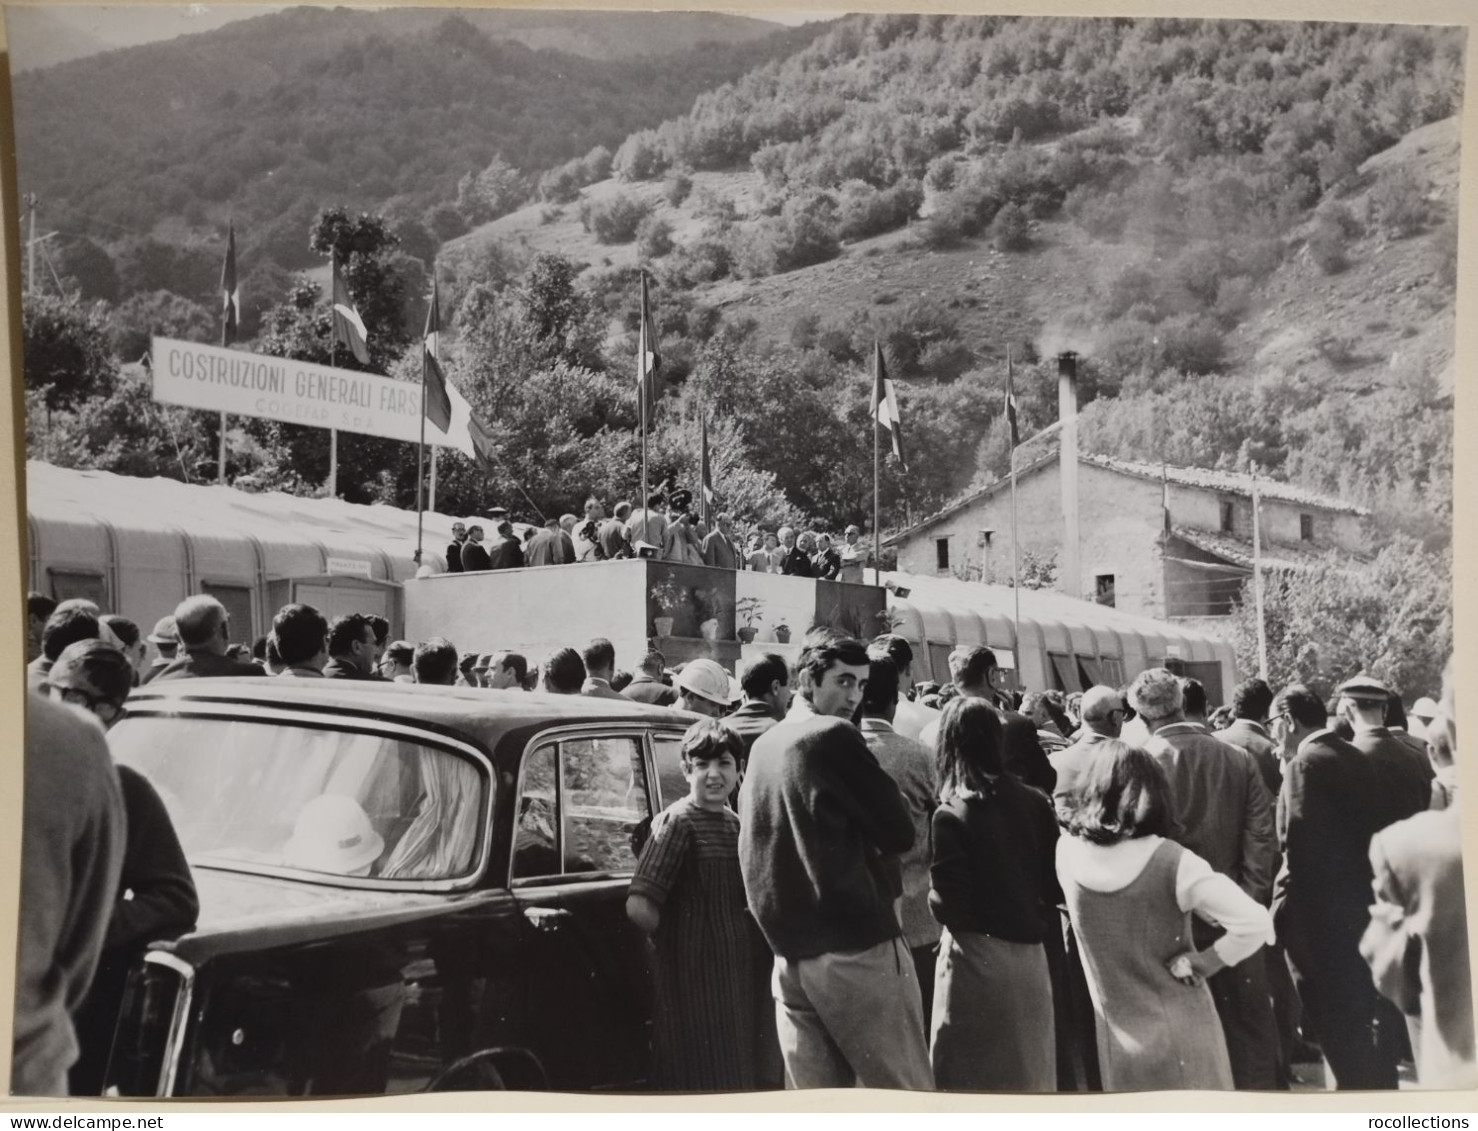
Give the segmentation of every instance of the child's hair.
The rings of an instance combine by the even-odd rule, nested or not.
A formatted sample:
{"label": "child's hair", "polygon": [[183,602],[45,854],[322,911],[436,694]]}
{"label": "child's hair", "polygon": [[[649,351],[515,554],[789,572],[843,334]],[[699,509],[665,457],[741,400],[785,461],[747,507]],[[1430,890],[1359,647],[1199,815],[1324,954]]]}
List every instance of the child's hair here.
{"label": "child's hair", "polygon": [[726,753],[731,754],[737,766],[744,760],[745,749],[742,737],[721,719],[709,718],[693,724],[684,734],[681,750],[681,761],[686,766],[697,759],[714,760]]}

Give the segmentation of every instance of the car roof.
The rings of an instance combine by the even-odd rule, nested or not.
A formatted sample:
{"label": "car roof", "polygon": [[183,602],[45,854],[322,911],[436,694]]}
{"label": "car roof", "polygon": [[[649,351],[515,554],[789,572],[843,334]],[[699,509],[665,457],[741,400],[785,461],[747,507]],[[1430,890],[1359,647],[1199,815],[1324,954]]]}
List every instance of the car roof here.
{"label": "car roof", "polygon": [[348,711],[403,718],[473,732],[490,746],[504,733],[533,726],[599,722],[658,723],[687,727],[699,717],[683,711],[610,698],[463,687],[410,684],[374,680],[258,678],[225,677],[183,679],[145,685],[132,691],[128,704],[158,706],[175,702],[202,701],[307,710]]}

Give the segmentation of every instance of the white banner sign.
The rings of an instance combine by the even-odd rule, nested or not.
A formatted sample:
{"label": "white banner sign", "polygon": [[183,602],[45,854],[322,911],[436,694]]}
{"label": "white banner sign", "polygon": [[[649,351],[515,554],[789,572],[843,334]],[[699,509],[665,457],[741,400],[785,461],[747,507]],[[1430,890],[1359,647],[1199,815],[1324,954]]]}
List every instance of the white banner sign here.
{"label": "white banner sign", "polygon": [[[382,437],[415,443],[421,438],[421,385],[383,376],[156,336],[152,342],[153,399],[164,403]],[[454,443],[428,420],[425,431],[425,442],[470,451],[470,444]]]}

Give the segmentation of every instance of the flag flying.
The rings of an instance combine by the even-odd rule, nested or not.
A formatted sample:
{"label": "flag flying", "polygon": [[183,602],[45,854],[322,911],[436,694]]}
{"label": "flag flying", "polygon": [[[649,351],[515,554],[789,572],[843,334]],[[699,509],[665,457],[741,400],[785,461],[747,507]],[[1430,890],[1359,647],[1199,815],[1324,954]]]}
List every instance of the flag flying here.
{"label": "flag flying", "polygon": [[367,349],[367,329],[353,304],[341,273],[337,253],[333,253],[332,261],[333,342],[348,345],[359,364],[368,364],[369,360]]}
{"label": "flag flying", "polygon": [[450,430],[452,410],[446,379],[439,363],[439,302],[437,286],[433,280],[433,291],[427,317],[423,345],[423,405],[426,418],[444,432]]}
{"label": "flag flying", "polygon": [[644,419],[650,427],[657,397],[656,388],[656,376],[661,363],[656,334],[651,317],[646,272],[642,271],[640,278],[640,319],[637,368],[639,405],[644,411]]}
{"label": "flag flying", "polygon": [[700,521],[711,531],[713,519],[712,514],[715,498],[712,484],[706,420],[706,415],[701,419],[700,440],[701,485],[700,498]]}
{"label": "flag flying", "polygon": [[1005,408],[1009,429],[1010,447],[1014,450],[1019,444],[1018,406],[1014,390],[1014,379],[1012,359],[1008,349],[1006,389],[1005,396]]}
{"label": "flag flying", "polygon": [[879,427],[887,434],[892,452],[905,472],[906,467],[901,434],[901,421],[893,382],[887,375],[883,354],[880,344],[875,340],[874,361],[874,387],[872,401],[872,412]]}
{"label": "flag flying", "polygon": [[236,342],[240,315],[239,289],[237,280],[236,251],[234,236],[234,225],[228,224],[228,240],[221,278],[223,323],[222,328],[222,346],[229,346]]}

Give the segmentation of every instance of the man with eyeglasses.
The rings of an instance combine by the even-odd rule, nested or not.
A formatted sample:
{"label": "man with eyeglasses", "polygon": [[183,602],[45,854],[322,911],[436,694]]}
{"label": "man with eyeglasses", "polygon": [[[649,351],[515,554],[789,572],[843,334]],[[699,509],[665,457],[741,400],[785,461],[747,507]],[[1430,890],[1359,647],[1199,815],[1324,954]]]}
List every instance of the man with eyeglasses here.
{"label": "man with eyeglasses", "polygon": [[1338,1089],[1395,1089],[1398,1085],[1397,1065],[1388,1041],[1380,1040],[1380,999],[1358,945],[1369,923],[1374,875],[1369,855],[1373,834],[1400,818],[1400,801],[1373,758],[1329,729],[1324,702],[1306,686],[1292,683],[1275,697],[1269,729],[1286,762],[1278,809],[1278,832],[1284,855],[1273,901],[1274,923],[1317,1040]]}
{"label": "man with eyeglasses", "polygon": [[1083,731],[1076,743],[1047,756],[1057,776],[1053,799],[1060,821],[1065,823],[1076,807],[1078,783],[1094,752],[1105,742],[1118,739],[1128,712],[1123,698],[1115,688],[1097,684],[1084,692],[1080,707]]}
{"label": "man with eyeglasses", "polygon": [[189,597],[177,606],[174,614],[177,634],[184,654],[160,671],[153,681],[167,681],[191,678],[235,676],[263,677],[266,673],[255,664],[230,658],[226,653],[230,642],[228,613],[219,600],[206,595]]}

